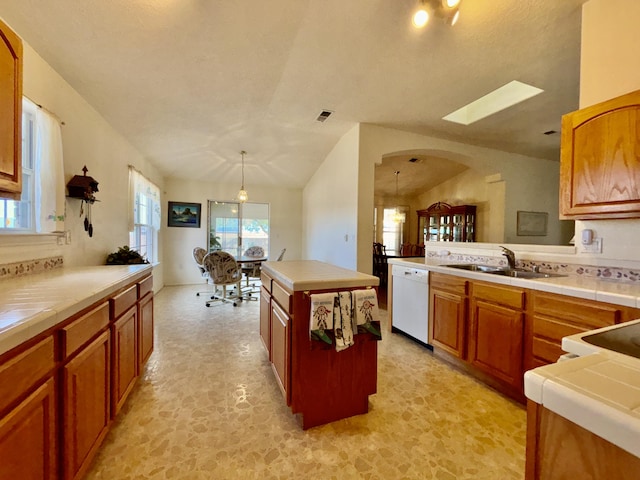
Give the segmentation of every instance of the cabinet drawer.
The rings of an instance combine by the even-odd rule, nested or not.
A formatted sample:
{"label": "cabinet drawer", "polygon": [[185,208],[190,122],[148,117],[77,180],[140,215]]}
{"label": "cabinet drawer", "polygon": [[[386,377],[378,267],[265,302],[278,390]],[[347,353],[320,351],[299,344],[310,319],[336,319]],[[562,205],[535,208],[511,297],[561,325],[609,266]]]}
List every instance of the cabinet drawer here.
{"label": "cabinet drawer", "polygon": [[111,319],[114,320],[118,318],[136,303],[138,297],[137,294],[137,285],[133,285],[114,297],[109,300],[111,307]]}
{"label": "cabinet drawer", "polygon": [[153,290],[153,276],[149,276],[139,282],[138,285],[138,297],[139,299],[144,297],[145,295]]}
{"label": "cabinet drawer", "polygon": [[285,311],[287,313],[292,313],[291,308],[291,296],[284,288],[274,281],[272,284],[272,296]]}
{"label": "cabinet drawer", "polygon": [[4,363],[0,368],[0,412],[25,393],[55,367],[54,352],[54,343],[53,336],[49,336],[37,344],[13,358]]}
{"label": "cabinet drawer", "polygon": [[452,292],[462,296],[466,296],[468,292],[468,281],[464,278],[451,275],[436,273],[432,272],[429,279],[430,285],[435,288]]}
{"label": "cabinet drawer", "polygon": [[552,342],[542,338],[534,337],[533,339],[532,350],[533,356],[538,359],[541,359],[549,363],[553,363],[557,362],[559,357],[565,353],[561,348],[558,343]]}
{"label": "cabinet drawer", "polygon": [[482,283],[478,282],[473,282],[473,298],[480,298],[486,301],[511,307],[520,310],[524,308],[524,301],[525,295],[523,290],[515,288]]}
{"label": "cabinet drawer", "polygon": [[588,330],[613,325],[620,322],[621,316],[621,309],[611,305],[594,302],[588,300],[550,294],[535,292],[533,294],[533,310],[536,315],[541,315],[558,318],[564,322],[583,326]]}
{"label": "cabinet drawer", "polygon": [[263,271],[261,271],[261,283],[264,288],[270,293],[271,293],[272,289],[272,278],[267,274]]}
{"label": "cabinet drawer", "polygon": [[76,352],[79,348],[88,342],[109,324],[109,304],[106,302],[79,318],[61,330],[63,350],[63,359],[71,355]]}
{"label": "cabinet drawer", "polygon": [[553,319],[545,318],[538,316],[534,316],[533,321],[533,335],[536,337],[543,337],[560,343],[563,337],[576,334],[586,331],[588,330],[585,328],[581,328],[572,324]]}

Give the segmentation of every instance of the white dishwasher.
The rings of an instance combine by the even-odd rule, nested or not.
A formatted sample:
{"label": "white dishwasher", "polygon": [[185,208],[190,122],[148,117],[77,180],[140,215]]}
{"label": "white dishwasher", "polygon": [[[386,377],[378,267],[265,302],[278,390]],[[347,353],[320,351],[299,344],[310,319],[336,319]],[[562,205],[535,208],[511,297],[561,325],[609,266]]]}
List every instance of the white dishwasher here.
{"label": "white dishwasher", "polygon": [[393,279],[392,288],[392,320],[393,330],[398,330],[410,336],[424,344],[428,344],[428,303],[429,299],[428,282],[428,270],[396,265],[392,265],[392,272]]}

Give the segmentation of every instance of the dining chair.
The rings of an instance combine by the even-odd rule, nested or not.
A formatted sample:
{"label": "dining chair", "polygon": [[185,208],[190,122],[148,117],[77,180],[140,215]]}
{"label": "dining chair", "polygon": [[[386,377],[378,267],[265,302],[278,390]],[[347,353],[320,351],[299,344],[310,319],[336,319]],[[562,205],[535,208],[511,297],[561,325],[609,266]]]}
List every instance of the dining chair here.
{"label": "dining chair", "polygon": [[[214,302],[219,301],[222,303],[232,302],[235,307],[238,302],[243,300],[243,294],[241,286],[242,276],[242,271],[235,259],[231,254],[223,251],[213,251],[205,256],[203,260],[203,266],[214,286],[214,292],[211,300],[207,301],[205,306],[209,307]],[[228,286],[234,286],[233,292],[227,292]],[[220,296],[218,288],[222,288],[222,293]]]}
{"label": "dining chair", "polygon": [[[203,258],[207,255],[207,251],[203,248],[199,247],[195,247],[192,252],[193,258],[203,278],[208,285],[209,283],[209,276],[205,269],[203,265]],[[196,292],[196,296],[200,296],[201,293],[209,295],[213,295],[213,291],[208,290]]]}
{"label": "dining chair", "polygon": [[[245,263],[242,264],[241,268],[246,280],[246,287],[251,289],[251,291],[259,292],[259,288],[255,283],[250,286],[250,279],[260,279],[261,271],[261,262],[251,263]],[[264,258],[264,249],[260,246],[251,246],[243,254],[243,256],[247,257]],[[257,286],[258,290],[255,290]]]}

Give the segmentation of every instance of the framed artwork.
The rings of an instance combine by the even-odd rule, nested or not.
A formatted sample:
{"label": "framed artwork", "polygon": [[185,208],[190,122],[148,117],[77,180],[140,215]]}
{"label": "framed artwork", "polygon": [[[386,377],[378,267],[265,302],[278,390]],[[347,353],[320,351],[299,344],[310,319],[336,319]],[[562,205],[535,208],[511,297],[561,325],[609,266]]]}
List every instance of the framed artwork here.
{"label": "framed artwork", "polygon": [[548,212],[542,212],[517,211],[517,236],[546,236],[547,234]]}
{"label": "framed artwork", "polygon": [[168,201],[168,227],[183,227],[200,228],[201,220],[201,203],[172,202]]}

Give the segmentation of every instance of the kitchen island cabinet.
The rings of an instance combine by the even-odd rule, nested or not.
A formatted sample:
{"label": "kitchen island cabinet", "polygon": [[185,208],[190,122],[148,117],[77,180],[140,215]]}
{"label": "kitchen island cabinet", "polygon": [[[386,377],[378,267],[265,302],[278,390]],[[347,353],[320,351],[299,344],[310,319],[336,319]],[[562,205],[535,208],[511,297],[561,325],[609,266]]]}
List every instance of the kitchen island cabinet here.
{"label": "kitchen island cabinet", "polygon": [[[33,275],[4,283],[2,305],[14,321],[9,323],[5,312],[4,327],[0,332],[0,412],[0,480],[22,478],[63,479],[67,480],[82,478],[106,435],[117,410],[125,400],[140,372],[142,365],[139,361],[140,344],[145,346],[147,359],[152,348],[153,324],[152,279],[150,266],[121,267],[107,266],[78,268]],[[25,300],[35,294],[39,308],[25,309]],[[146,340],[142,343],[138,336],[139,331],[145,332]],[[144,326],[141,321],[140,311],[144,311]]]}
{"label": "kitchen island cabinet", "polygon": [[378,285],[379,278],[316,261],[286,261],[282,262],[266,262],[262,264],[262,281],[260,335],[268,353],[276,379],[292,412],[297,415],[303,429],[368,412],[368,396],[376,392],[377,372],[377,339],[369,333],[356,335],[354,345],[340,352],[335,351],[335,345],[329,345],[310,340],[310,294],[370,288]]}

